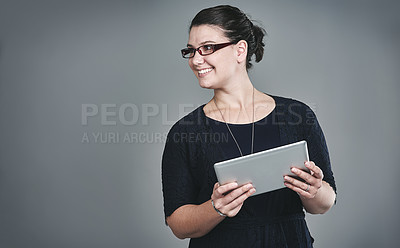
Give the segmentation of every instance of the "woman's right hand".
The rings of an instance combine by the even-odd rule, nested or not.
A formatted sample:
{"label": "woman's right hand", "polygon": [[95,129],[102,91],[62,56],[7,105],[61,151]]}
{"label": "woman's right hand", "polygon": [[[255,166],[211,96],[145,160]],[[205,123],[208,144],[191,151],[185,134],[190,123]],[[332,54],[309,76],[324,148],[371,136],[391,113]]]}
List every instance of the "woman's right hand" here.
{"label": "woman's right hand", "polygon": [[214,186],[213,192],[211,198],[214,203],[215,208],[222,213],[229,217],[234,217],[239,211],[243,205],[244,201],[250,196],[255,193],[255,189],[251,183],[240,186],[235,182],[225,184],[220,186],[218,182]]}

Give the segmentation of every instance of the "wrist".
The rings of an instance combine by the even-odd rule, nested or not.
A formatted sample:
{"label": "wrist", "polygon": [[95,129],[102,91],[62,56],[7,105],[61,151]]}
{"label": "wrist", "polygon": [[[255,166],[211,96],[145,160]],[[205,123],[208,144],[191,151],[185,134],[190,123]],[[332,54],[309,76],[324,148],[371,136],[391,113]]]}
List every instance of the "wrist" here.
{"label": "wrist", "polygon": [[216,208],[214,204],[214,202],[211,198],[211,203],[215,211],[222,217],[226,217],[227,215],[223,213]]}

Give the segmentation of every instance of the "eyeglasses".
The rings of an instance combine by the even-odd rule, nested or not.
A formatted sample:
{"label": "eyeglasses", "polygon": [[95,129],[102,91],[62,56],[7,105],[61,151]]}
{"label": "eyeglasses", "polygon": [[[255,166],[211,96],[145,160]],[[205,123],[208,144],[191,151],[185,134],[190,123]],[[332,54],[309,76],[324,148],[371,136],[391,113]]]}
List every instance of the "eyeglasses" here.
{"label": "eyeglasses", "polygon": [[218,50],[233,44],[235,43],[227,42],[229,43],[213,44],[208,44],[201,46],[197,48],[190,48],[192,47],[185,48],[181,50],[182,57],[187,59],[189,58],[193,58],[195,54],[195,53],[197,50],[199,54],[203,56],[209,55],[217,51]]}

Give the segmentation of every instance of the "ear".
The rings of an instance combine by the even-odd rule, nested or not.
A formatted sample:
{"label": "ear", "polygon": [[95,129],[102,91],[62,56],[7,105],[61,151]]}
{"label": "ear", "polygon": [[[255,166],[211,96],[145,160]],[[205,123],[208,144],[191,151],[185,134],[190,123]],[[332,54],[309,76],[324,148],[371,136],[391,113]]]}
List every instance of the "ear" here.
{"label": "ear", "polygon": [[236,44],[236,48],[237,58],[238,63],[246,63],[248,49],[248,45],[246,41],[245,40],[241,40]]}

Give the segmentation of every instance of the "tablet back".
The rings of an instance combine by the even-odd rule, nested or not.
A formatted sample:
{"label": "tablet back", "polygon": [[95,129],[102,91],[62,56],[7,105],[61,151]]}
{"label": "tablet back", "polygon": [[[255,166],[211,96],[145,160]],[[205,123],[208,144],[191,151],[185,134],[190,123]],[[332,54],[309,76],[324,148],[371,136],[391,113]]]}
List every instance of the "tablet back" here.
{"label": "tablet back", "polygon": [[305,167],[304,162],[309,160],[307,145],[307,141],[301,141],[290,144],[244,156],[220,162],[214,164],[214,168],[219,182],[221,185],[226,183],[235,181],[240,185],[241,185],[251,182],[256,189],[255,195],[263,193],[285,187],[283,183],[283,175],[293,175],[290,171],[290,167],[294,166],[309,172],[309,170]]}

